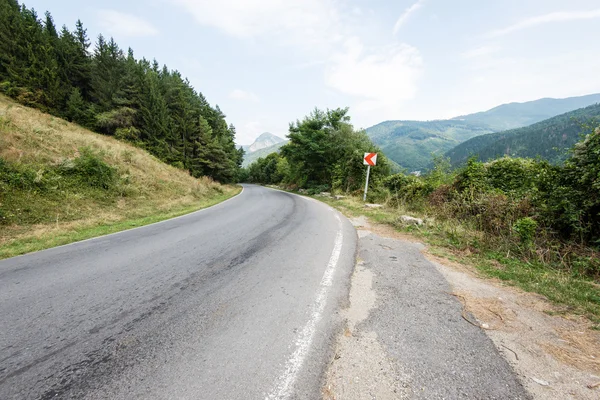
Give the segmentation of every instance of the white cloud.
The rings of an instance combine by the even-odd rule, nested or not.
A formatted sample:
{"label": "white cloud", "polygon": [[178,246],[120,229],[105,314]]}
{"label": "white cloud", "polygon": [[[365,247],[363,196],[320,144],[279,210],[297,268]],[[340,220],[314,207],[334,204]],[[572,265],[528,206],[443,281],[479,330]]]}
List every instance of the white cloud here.
{"label": "white cloud", "polygon": [[472,59],[490,55],[491,54],[495,53],[498,49],[496,47],[490,46],[481,46],[469,50],[461,54],[462,57],[468,59]]}
{"label": "white cloud", "polygon": [[254,102],[259,102],[259,97],[255,94],[251,92],[246,91],[239,89],[235,89],[230,93],[229,97],[236,100]]}
{"label": "white cloud", "polygon": [[[175,0],[201,25],[214,28],[234,38],[258,41],[267,45],[283,45],[286,53],[294,54],[294,63],[289,67],[296,69],[314,69],[318,67],[324,70],[324,85],[336,92],[331,102],[351,103],[353,118],[361,119],[361,114],[370,116],[385,115],[392,118],[402,104],[416,95],[418,82],[423,70],[423,62],[418,50],[389,37],[381,38],[376,30],[365,29],[365,24],[374,23],[356,15],[371,13],[368,9],[360,9],[340,0],[222,0],[218,2],[210,0]],[[243,141],[270,126],[270,117],[264,117],[260,130],[254,123],[240,124],[238,131]],[[401,18],[398,26],[420,7],[424,0],[420,0],[408,10],[408,14]],[[230,97],[240,100],[249,98],[240,92],[230,93]],[[321,106],[330,104],[330,99],[321,99]],[[341,95],[348,95],[351,99],[345,99]]]}
{"label": "white cloud", "polygon": [[594,9],[596,10],[582,11],[571,11],[555,12],[533,17],[528,18],[502,29],[495,30],[489,33],[488,36],[493,37],[503,36],[517,31],[533,27],[544,24],[556,22],[560,22],[595,19],[600,18],[600,9]]}
{"label": "white cloud", "polygon": [[363,111],[376,109],[389,110],[398,109],[405,101],[414,97],[418,91],[417,83],[422,73],[423,61],[417,49],[405,44],[399,44],[366,51],[359,39],[351,38],[344,43],[344,51],[334,54],[326,75],[326,83],[338,91],[359,98],[358,109]]}
{"label": "white cloud", "polygon": [[159,32],[152,24],[134,15],[119,12],[112,10],[100,10],[98,13],[99,19],[98,23],[102,29],[112,35],[119,36],[135,37],[152,36],[157,35]]}
{"label": "white cloud", "polygon": [[[595,78],[600,67],[600,59],[588,58],[589,54],[587,50],[562,51],[547,57],[528,56],[524,57],[491,57],[483,62],[470,67],[469,74],[470,78],[461,83],[461,90],[456,92],[453,96],[453,106],[464,110],[464,113],[485,110],[500,104],[516,101],[527,101],[546,97],[561,98],[599,92],[600,88],[600,82]],[[587,62],[580,62],[583,58]]]}
{"label": "white cloud", "polygon": [[214,27],[234,37],[245,38],[263,36],[286,43],[303,44],[308,47],[331,41],[338,40],[335,33],[339,16],[333,0],[181,0],[175,0],[193,15],[197,22],[203,25]]}
{"label": "white cloud", "polygon": [[393,33],[396,34],[400,29],[408,20],[411,16],[413,14],[419,9],[423,6],[424,0],[418,0],[417,2],[413,4],[404,11],[398,19],[395,24],[393,29]]}

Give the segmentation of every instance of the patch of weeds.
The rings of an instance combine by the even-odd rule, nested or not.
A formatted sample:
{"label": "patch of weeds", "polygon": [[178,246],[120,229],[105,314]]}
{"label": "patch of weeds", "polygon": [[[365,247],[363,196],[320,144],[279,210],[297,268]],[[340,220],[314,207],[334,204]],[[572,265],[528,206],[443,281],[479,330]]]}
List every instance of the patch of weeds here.
{"label": "patch of weeds", "polygon": [[112,167],[102,160],[101,155],[93,152],[89,147],[80,148],[80,156],[72,160],[66,160],[59,166],[61,174],[77,179],[79,182],[92,188],[108,190],[114,189],[117,183],[117,169]]}

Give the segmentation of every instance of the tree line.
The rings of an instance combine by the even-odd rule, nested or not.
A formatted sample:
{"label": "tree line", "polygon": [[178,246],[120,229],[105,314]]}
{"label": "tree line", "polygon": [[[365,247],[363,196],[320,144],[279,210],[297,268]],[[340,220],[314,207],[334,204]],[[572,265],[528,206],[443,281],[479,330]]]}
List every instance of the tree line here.
{"label": "tree line", "polygon": [[[380,152],[363,130],[355,130],[351,123],[347,107],[324,111],[316,109],[302,119],[290,124],[288,137],[289,142],[280,149],[280,154],[273,153],[264,158],[260,158],[245,169],[243,175],[244,179],[249,182],[268,184],[283,184],[291,188],[305,188],[311,191],[320,191],[331,190],[343,192],[350,192],[359,190],[364,186],[366,169],[362,161],[365,152]],[[370,180],[375,188],[381,179],[390,173],[391,166],[386,157],[380,153],[377,167],[372,169]]]}
{"label": "tree line", "polygon": [[17,0],[0,0],[0,91],[21,103],[69,120],[97,132],[131,142],[145,149],[163,161],[180,168],[186,169],[195,177],[206,175],[222,182],[232,182],[238,179],[244,151],[235,147],[235,126],[227,124],[225,116],[218,106],[212,107],[201,93],[195,90],[187,79],[178,72],[159,65],[156,60],[136,59],[131,48],[124,52],[113,39],[99,35],[93,47],[82,22],[78,20],[73,31],[64,26],[58,30],[49,11],[41,19],[35,10],[19,4]]}

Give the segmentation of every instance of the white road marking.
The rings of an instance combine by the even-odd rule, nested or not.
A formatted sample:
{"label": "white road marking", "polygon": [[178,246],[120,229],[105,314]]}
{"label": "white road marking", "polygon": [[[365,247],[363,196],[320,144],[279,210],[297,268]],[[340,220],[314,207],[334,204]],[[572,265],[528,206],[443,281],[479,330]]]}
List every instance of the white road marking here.
{"label": "white road marking", "polygon": [[284,400],[290,398],[295,381],[300,370],[308,354],[316,331],[316,327],[320,320],[326,304],[329,288],[332,284],[333,278],[341,252],[343,240],[342,223],[339,215],[335,213],[338,224],[338,230],[331,255],[327,266],[320,283],[320,287],[312,307],[310,318],[298,336],[296,342],[296,349],[287,361],[284,372],[278,378],[275,386],[266,397],[266,400]]}

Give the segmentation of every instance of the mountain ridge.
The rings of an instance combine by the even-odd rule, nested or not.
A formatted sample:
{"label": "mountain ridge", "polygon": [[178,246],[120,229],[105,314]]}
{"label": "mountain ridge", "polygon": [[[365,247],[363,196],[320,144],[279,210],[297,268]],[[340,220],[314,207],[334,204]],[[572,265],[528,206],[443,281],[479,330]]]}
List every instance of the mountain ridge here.
{"label": "mountain ridge", "polygon": [[486,111],[451,118],[426,121],[404,120],[387,120],[365,130],[373,142],[380,147],[386,156],[410,171],[426,169],[431,165],[432,154],[445,154],[463,142],[482,135],[528,126],[558,115],[600,102],[600,93],[559,99],[551,98],[545,98],[524,102],[514,102],[499,105]]}
{"label": "mountain ridge", "polygon": [[505,131],[492,133],[472,138],[460,144],[444,154],[449,158],[452,165],[457,166],[465,162],[470,156],[475,156],[482,161],[486,161],[503,156],[536,158],[541,157],[553,163],[561,162],[566,156],[567,150],[580,140],[580,135],[585,132],[586,126],[592,121],[600,121],[600,103],[598,103],[559,115],[528,126]]}

